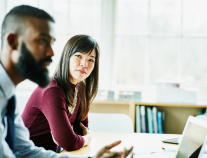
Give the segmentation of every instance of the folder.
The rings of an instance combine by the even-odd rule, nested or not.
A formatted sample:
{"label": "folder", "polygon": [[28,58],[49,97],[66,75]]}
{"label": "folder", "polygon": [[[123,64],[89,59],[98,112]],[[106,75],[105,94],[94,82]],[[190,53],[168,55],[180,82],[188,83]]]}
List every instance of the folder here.
{"label": "folder", "polygon": [[152,109],[153,113],[153,119],[154,129],[154,133],[158,133],[157,119],[157,107],[153,107],[153,111]]}
{"label": "folder", "polygon": [[140,119],[141,115],[140,110],[140,105],[136,105],[136,122],[135,120],[136,124],[136,133],[141,133],[141,117]]}

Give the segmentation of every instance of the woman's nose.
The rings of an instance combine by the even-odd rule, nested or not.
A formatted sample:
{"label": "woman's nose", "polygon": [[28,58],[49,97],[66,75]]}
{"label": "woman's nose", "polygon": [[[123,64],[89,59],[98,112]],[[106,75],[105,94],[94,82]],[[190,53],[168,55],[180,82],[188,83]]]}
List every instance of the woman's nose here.
{"label": "woman's nose", "polygon": [[88,65],[86,60],[84,58],[81,62],[81,66],[83,67],[87,67]]}

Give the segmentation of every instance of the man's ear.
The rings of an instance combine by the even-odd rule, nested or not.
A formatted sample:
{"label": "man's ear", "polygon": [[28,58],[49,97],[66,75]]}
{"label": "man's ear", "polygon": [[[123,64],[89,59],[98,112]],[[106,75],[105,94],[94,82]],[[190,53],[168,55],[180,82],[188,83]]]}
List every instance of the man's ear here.
{"label": "man's ear", "polygon": [[15,64],[17,64],[19,59],[20,53],[18,50],[18,35],[11,33],[9,33],[6,37],[7,43],[11,50],[11,61]]}
{"label": "man's ear", "polygon": [[18,47],[18,36],[14,34],[10,33],[9,35],[8,33],[7,39],[8,45],[14,50],[16,50]]}

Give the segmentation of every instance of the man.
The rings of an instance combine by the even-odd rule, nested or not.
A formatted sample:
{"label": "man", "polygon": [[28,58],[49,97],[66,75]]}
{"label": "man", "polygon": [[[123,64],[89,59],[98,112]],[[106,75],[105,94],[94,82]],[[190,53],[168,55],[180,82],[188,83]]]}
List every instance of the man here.
{"label": "man", "polygon": [[[47,67],[52,61],[51,57],[54,55],[51,45],[55,40],[53,27],[54,23],[54,19],[49,14],[42,10],[29,6],[17,6],[8,13],[4,19],[2,26],[2,36],[1,34],[2,47],[0,57],[0,119],[0,157],[28,157],[32,158],[37,157],[45,157],[49,158],[58,157],[70,157],[69,153],[59,154],[48,150],[48,151],[40,147],[35,147],[32,141],[29,140],[29,133],[22,120],[15,106],[15,87],[26,78],[36,83],[42,87],[45,87],[49,82],[49,77]],[[121,152],[110,152],[109,150],[120,143],[119,141],[105,147],[99,151],[95,157],[126,157],[131,150],[125,150]]]}

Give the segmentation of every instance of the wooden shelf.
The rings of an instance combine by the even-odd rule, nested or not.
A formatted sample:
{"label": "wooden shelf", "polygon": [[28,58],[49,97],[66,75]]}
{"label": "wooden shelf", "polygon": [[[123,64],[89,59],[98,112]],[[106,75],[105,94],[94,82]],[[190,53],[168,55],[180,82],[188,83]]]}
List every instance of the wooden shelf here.
{"label": "wooden shelf", "polygon": [[199,108],[207,108],[207,105],[199,105],[185,104],[180,104],[166,103],[149,103],[135,102],[136,105],[140,105],[155,106],[163,106],[168,107],[166,106],[171,107],[189,107],[194,108],[192,107]]}
{"label": "wooden shelf", "polygon": [[91,105],[90,110],[89,112],[100,113],[122,113],[127,115],[132,119],[134,126],[134,130],[135,128],[135,109],[136,105],[152,106],[156,106],[158,109],[158,111],[165,111],[166,113],[166,132],[170,134],[182,134],[185,124],[189,115],[198,115],[199,111],[203,108],[207,108],[207,105],[198,105],[182,104],[154,103],[134,102],[114,101],[94,101]]}

